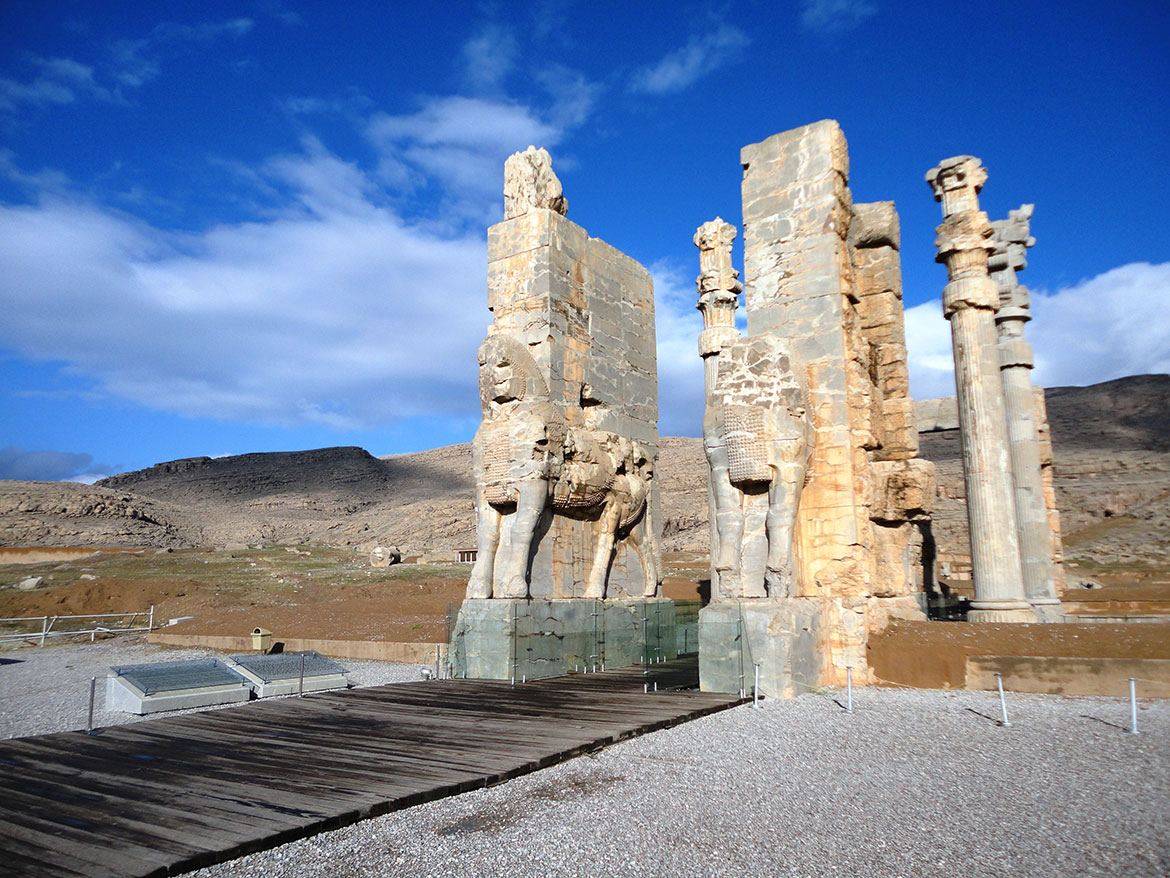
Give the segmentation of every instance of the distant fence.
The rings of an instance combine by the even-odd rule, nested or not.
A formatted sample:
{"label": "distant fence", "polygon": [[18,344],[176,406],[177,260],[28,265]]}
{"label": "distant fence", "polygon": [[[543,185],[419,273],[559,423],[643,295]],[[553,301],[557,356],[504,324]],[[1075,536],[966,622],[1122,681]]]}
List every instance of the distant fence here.
{"label": "distant fence", "polygon": [[[148,632],[153,629],[154,605],[147,611],[135,611],[126,613],[46,616],[0,618],[0,642],[37,641],[43,647],[49,637],[89,635],[92,642],[100,634],[110,635],[137,632]],[[90,624],[80,627],[71,627],[81,619]],[[26,630],[9,631],[10,627]],[[113,620],[104,624],[98,620]]]}

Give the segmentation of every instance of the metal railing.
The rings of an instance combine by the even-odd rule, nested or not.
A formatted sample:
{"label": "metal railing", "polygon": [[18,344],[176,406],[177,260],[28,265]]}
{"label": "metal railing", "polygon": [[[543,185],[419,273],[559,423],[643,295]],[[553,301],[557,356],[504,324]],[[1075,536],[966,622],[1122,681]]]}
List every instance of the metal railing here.
{"label": "metal railing", "polygon": [[[39,646],[44,646],[49,637],[89,635],[92,643],[98,634],[108,635],[152,631],[155,607],[151,606],[150,611],[136,611],[120,613],[18,617],[0,618],[0,627],[6,627],[11,624],[20,627],[22,623],[40,623],[40,631],[31,625],[32,630],[0,633],[0,642],[37,641]],[[68,624],[74,620],[86,620],[93,623],[89,627],[75,628],[59,628],[60,623]],[[124,625],[111,624],[107,625],[97,624],[96,620],[103,619],[124,620]],[[140,620],[146,624],[139,625]]]}

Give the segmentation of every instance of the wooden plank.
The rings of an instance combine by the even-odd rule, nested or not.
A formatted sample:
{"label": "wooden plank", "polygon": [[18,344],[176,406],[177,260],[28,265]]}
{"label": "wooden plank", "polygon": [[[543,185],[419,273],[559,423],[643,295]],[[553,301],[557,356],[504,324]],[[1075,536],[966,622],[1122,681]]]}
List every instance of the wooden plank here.
{"label": "wooden plank", "polygon": [[0,847],[13,865],[30,874],[149,874],[191,869],[372,816],[511,778],[650,730],[661,728],[739,703],[731,696],[642,690],[645,679],[685,678],[688,667],[661,663],[645,675],[638,669],[574,675],[512,686],[505,682],[460,680],[420,682],[272,700],[228,710],[164,718],[101,730],[95,736],[71,733],[0,742],[0,763],[9,769],[0,782]]}

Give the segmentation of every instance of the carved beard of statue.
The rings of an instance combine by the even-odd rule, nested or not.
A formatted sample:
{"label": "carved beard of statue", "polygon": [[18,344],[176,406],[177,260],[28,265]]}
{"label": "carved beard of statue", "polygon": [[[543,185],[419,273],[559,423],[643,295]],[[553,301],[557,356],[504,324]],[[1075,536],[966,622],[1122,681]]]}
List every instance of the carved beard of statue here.
{"label": "carved beard of statue", "polygon": [[803,376],[785,342],[768,334],[740,340],[720,353],[716,382],[704,421],[704,442],[710,468],[716,523],[715,569],[720,600],[747,597],[791,597],[795,591],[793,536],[796,515],[812,449],[807,394]]}

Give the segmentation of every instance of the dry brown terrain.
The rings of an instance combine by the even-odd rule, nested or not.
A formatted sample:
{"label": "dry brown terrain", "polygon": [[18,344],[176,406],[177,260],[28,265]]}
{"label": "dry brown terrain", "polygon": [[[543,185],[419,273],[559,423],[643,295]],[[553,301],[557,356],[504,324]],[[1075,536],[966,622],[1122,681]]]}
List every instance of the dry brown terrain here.
{"label": "dry brown terrain", "polygon": [[[0,546],[24,548],[0,553],[0,616],[119,612],[157,607],[157,618],[195,616],[184,628],[206,633],[245,634],[258,624],[286,636],[428,641],[440,640],[447,607],[461,598],[468,568],[446,563],[409,564],[385,569],[370,568],[366,554],[375,545],[399,545],[405,556],[447,560],[451,549],[475,544],[468,444],[379,459],[356,447],[175,461],[108,479],[92,487],[68,483],[0,482]],[[1092,593],[1105,615],[1122,611],[1135,586],[1153,588],[1158,595],[1138,594],[1142,603],[1170,593],[1170,376],[1140,376],[1086,388],[1057,388],[1049,392],[1058,491],[1072,581],[1091,577],[1110,589]],[[666,594],[677,599],[702,597],[707,545],[706,468],[698,438],[663,438],[658,466],[668,561]],[[940,485],[934,528],[942,550],[963,551],[965,526],[957,435],[951,431],[922,435],[923,455],[938,464]],[[37,549],[72,547],[73,555],[35,555]],[[93,548],[142,550],[89,556]],[[39,575],[41,583],[21,589],[16,584]]]}

